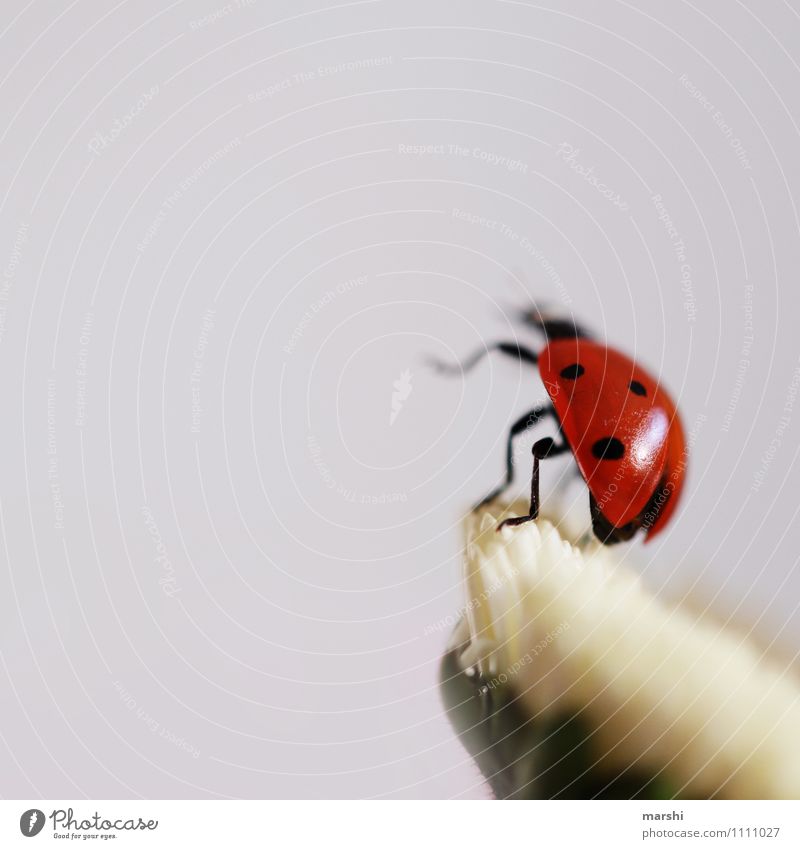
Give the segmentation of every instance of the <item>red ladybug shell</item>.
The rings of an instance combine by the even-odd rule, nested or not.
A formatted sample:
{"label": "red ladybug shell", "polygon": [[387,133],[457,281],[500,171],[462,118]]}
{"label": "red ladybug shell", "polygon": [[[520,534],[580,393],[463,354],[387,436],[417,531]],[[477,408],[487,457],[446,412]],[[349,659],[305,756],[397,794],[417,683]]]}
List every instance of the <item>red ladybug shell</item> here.
{"label": "red ladybug shell", "polygon": [[540,373],[561,425],[561,430],[575,457],[579,469],[602,516],[616,529],[631,523],[646,528],[648,540],[663,529],[676,506],[683,483],[685,467],[685,442],[682,427],[673,402],[651,375],[622,353],[585,338],[563,338],[552,341],[539,356]]}

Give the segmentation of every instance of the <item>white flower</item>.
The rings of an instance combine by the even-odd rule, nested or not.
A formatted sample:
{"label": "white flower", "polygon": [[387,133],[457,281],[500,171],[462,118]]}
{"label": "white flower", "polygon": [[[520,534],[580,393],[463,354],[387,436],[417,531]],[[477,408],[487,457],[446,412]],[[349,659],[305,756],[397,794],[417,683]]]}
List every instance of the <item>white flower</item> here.
{"label": "white flower", "polygon": [[452,645],[468,643],[461,656],[462,667],[477,667],[488,688],[507,686],[517,693],[536,722],[579,713],[592,729],[591,746],[599,764],[619,772],[629,767],[665,775],[683,796],[737,798],[800,798],[800,686],[789,670],[768,659],[739,632],[698,620],[688,609],[670,605],[649,591],[618,548],[604,546],[584,535],[581,547],[572,546],[546,518],[497,533],[497,507],[489,506],[467,518],[466,613]]}

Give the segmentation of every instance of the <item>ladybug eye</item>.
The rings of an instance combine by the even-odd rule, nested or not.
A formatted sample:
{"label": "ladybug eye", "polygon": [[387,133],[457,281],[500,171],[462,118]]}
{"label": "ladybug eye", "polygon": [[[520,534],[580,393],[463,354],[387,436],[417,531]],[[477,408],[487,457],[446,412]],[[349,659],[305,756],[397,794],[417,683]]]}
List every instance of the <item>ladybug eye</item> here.
{"label": "ladybug eye", "polygon": [[614,437],[605,437],[596,441],[592,446],[592,453],[597,459],[604,460],[619,460],[624,456],[625,450],[624,444],[618,439]]}
{"label": "ladybug eye", "polygon": [[635,394],[639,396],[646,396],[647,394],[646,389],[643,384],[638,381],[634,380],[629,383],[630,390]]}
{"label": "ladybug eye", "polygon": [[583,375],[585,371],[584,367],[578,363],[574,363],[565,367],[561,370],[560,375],[563,379],[575,380]]}

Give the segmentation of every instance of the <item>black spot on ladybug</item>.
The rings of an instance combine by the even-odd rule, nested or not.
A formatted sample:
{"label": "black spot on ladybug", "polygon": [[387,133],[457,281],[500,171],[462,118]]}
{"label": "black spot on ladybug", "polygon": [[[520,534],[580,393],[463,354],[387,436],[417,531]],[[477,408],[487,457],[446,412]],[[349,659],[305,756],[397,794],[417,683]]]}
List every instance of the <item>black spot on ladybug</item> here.
{"label": "black spot on ladybug", "polygon": [[632,380],[629,385],[630,390],[635,394],[639,396],[646,396],[647,392],[643,384],[638,381]]}
{"label": "black spot on ladybug", "polygon": [[585,373],[585,369],[582,365],[575,363],[565,367],[561,370],[560,375],[563,379],[575,380],[580,377]]}
{"label": "black spot on ladybug", "polygon": [[624,444],[618,439],[614,437],[605,437],[596,441],[592,446],[592,454],[597,458],[603,460],[619,460],[624,456],[625,450]]}

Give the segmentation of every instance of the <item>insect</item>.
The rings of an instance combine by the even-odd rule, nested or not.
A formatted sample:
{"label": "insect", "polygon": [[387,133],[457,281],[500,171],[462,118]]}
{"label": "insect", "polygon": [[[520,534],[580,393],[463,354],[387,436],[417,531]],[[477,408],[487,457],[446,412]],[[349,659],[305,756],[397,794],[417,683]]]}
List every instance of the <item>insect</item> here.
{"label": "insect", "polygon": [[580,473],[588,486],[592,527],[597,538],[607,545],[631,539],[642,528],[648,542],[666,526],[678,503],[686,473],[686,446],[683,428],[674,402],[653,376],[625,354],[591,339],[584,329],[570,321],[544,317],[536,310],[524,314],[525,320],[543,332],[547,343],[539,353],[514,342],[501,342],[485,347],[457,366],[433,363],[439,371],[458,374],[471,369],[493,349],[524,363],[537,366],[550,401],[527,412],[512,425],[507,440],[505,481],[480,502],[479,507],[497,498],[513,481],[513,439],[549,416],[559,428],[556,438],[544,437],[534,441],[529,514],[504,520],[496,529],[537,519],[539,508],[539,460],[571,452]]}

